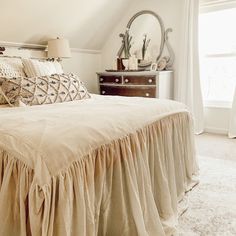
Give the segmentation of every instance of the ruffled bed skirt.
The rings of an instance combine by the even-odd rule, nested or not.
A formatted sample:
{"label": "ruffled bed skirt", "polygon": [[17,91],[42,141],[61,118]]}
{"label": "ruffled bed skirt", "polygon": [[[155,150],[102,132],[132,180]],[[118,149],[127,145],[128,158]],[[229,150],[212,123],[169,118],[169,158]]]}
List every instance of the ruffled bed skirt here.
{"label": "ruffled bed skirt", "polygon": [[178,221],[178,203],[184,195],[196,182],[194,178],[198,171],[198,167],[195,158],[192,122],[188,113],[179,113],[162,119],[144,128],[92,151],[80,161],[74,163],[67,169],[56,176],[51,177],[50,184],[39,186],[34,179],[34,170],[18,160],[16,156],[12,156],[4,150],[0,150],[0,236],[6,236],[40,235],[45,236],[93,236],[97,235],[118,236],[154,236],[171,235],[175,233]]}

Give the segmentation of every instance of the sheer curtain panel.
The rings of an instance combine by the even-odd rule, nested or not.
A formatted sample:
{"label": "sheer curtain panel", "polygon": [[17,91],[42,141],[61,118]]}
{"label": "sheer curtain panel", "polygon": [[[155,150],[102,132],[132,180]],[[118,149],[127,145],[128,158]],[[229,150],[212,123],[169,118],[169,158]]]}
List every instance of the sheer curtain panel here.
{"label": "sheer curtain panel", "polygon": [[202,133],[204,129],[204,120],[203,105],[201,89],[200,82],[199,63],[198,46],[198,24],[199,4],[199,0],[184,0],[184,10],[182,32],[181,49],[180,66],[178,75],[177,94],[177,100],[184,103],[188,106],[194,117],[195,127],[194,127],[196,135]]}
{"label": "sheer curtain panel", "polygon": [[235,90],[234,98],[231,111],[230,120],[229,128],[229,132],[228,134],[229,138],[236,138],[236,87]]}

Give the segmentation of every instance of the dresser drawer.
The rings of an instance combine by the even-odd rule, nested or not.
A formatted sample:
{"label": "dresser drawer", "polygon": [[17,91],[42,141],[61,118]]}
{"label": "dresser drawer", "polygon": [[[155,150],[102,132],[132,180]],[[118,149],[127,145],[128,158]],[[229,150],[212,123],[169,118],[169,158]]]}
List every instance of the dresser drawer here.
{"label": "dresser drawer", "polygon": [[156,83],[156,77],[154,76],[124,76],[123,78],[123,82],[124,84],[137,85],[155,85]]}
{"label": "dresser drawer", "polygon": [[100,88],[100,94],[103,95],[112,95],[127,96],[146,97],[155,98],[156,96],[156,89],[154,86],[153,88],[147,87],[141,87],[143,88],[136,87],[132,87],[114,86],[105,86],[101,85]]}
{"label": "dresser drawer", "polygon": [[99,79],[99,83],[115,83],[120,84],[122,83],[122,79],[121,76],[100,76]]}

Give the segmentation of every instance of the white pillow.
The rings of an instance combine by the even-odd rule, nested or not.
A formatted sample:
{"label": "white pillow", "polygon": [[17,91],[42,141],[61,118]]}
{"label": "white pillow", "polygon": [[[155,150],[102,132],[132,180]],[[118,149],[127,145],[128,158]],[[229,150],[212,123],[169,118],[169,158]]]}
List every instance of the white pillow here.
{"label": "white pillow", "polygon": [[56,62],[50,62],[53,63],[56,70],[56,73],[59,74],[64,74],[64,72],[62,68],[62,66],[59,62],[55,61]]}
{"label": "white pillow", "polygon": [[10,78],[15,77],[20,77],[25,76],[25,75],[22,62],[21,59],[13,58],[0,58],[0,77]]}
{"label": "white pillow", "polygon": [[64,73],[62,69],[62,67],[60,63],[56,61],[55,62],[47,61],[41,61],[33,59],[22,59],[22,60],[24,67],[25,72],[28,77],[48,76],[49,76],[53,74],[62,74]]}

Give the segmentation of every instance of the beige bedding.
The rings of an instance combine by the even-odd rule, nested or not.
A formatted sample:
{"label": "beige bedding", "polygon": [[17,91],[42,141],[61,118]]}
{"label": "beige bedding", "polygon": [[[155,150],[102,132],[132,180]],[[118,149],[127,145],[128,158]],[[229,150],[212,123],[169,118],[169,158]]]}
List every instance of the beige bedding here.
{"label": "beige bedding", "polygon": [[192,185],[196,183],[193,178],[197,171],[193,142],[192,121],[184,105],[166,100],[100,96],[94,95],[91,99],[66,103],[28,107],[12,108],[0,108],[0,220],[0,235],[79,235],[83,236],[98,235],[126,236],[139,235],[170,235],[176,231],[178,202]]}

